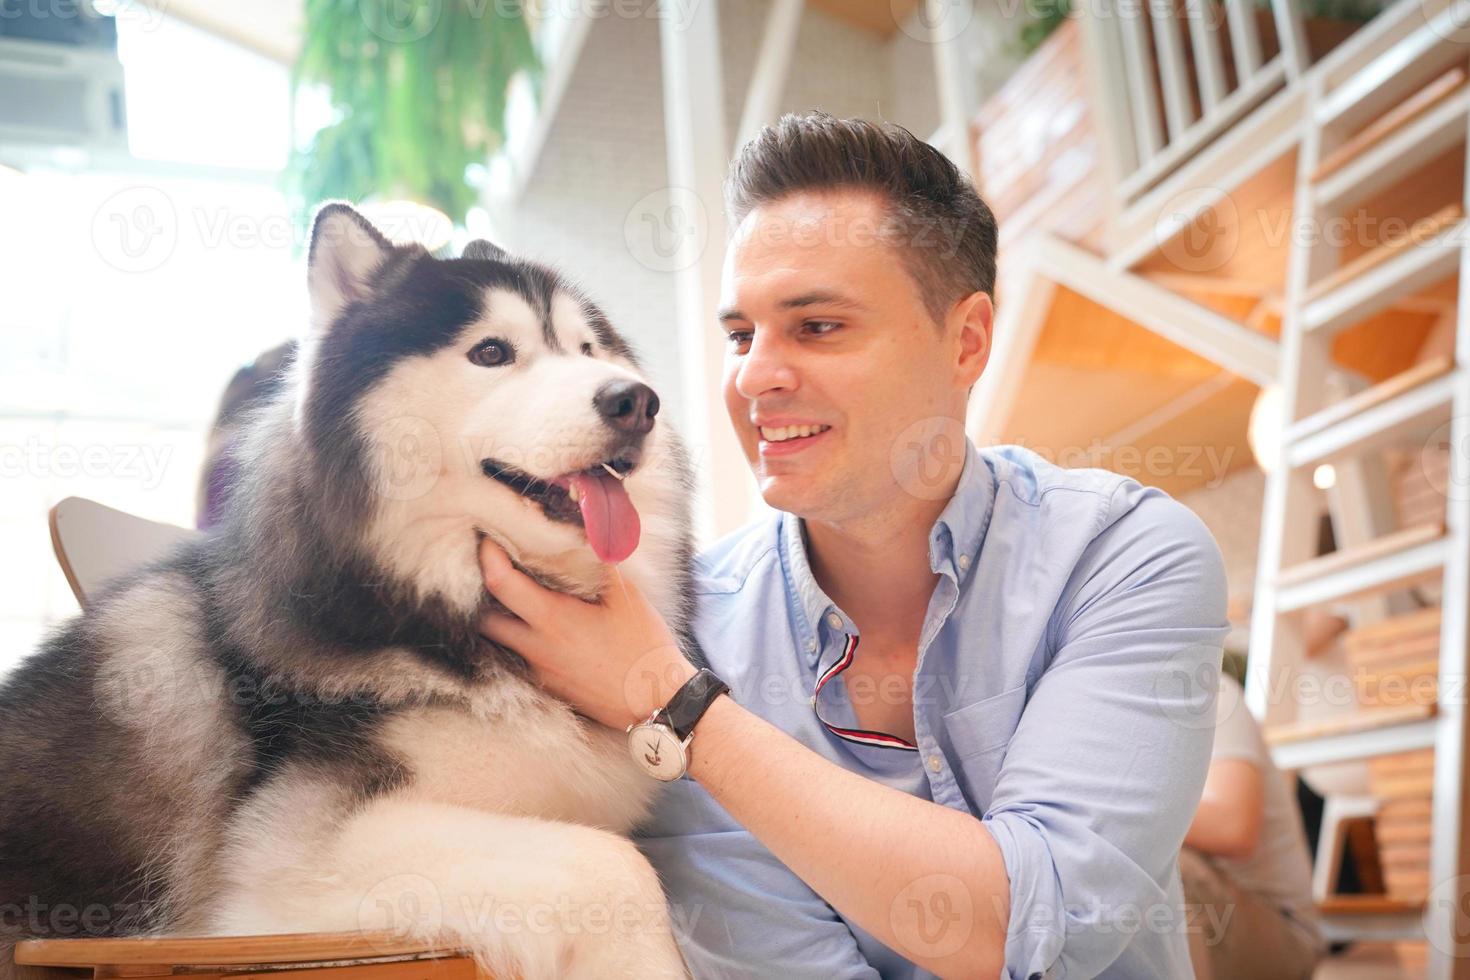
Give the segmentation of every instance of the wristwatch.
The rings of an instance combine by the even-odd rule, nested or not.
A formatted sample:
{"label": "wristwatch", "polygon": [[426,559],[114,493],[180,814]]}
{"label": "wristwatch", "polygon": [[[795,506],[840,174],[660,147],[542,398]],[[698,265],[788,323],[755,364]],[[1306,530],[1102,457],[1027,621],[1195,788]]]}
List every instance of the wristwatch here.
{"label": "wristwatch", "polygon": [[682,686],[665,707],[655,710],[647,720],[629,726],[626,730],[629,737],[629,750],[635,762],[651,776],[662,781],[675,781],[687,772],[689,759],[688,750],[695,726],[713,701],[731,689],[708,668],[701,669]]}

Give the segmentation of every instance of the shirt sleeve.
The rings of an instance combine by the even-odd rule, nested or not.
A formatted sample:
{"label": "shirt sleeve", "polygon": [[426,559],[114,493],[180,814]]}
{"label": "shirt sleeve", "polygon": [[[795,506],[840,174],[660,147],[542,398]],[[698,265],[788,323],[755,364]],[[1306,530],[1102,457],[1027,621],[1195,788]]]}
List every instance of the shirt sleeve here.
{"label": "shirt sleeve", "polygon": [[1126,509],[1086,547],[1062,594],[1049,629],[1050,661],[1035,685],[1004,759],[984,822],[1000,848],[1010,881],[1010,924],[1005,948],[1006,974],[1009,978],[1088,978],[1105,971],[1140,930],[1175,929],[1184,948],[1176,857],[1201,795],[1210,757],[1223,640],[1227,632],[1225,571],[1215,541],[1192,511],[1159,492],[1128,483],[1115,494],[1113,512]]}
{"label": "shirt sleeve", "polygon": [[671,781],[650,819],[635,836],[637,845],[658,871],[670,905],[670,921],[694,980],[762,979],[772,977],[818,980],[849,978],[877,979],[879,974],[862,956],[853,933],[830,906],[740,825],[693,779]]}

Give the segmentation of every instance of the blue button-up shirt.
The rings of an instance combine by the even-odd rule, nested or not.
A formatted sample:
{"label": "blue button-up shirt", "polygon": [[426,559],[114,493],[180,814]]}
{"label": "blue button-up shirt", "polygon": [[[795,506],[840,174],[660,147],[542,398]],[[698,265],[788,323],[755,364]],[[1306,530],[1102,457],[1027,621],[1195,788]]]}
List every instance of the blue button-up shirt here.
{"label": "blue button-up shirt", "polygon": [[[1177,854],[1201,794],[1211,751],[1218,671],[1227,624],[1225,576],[1216,544],[1194,513],[1157,490],[1104,470],[1060,468],[1019,447],[969,447],[958,487],[929,534],[930,567],[939,577],[923,624],[912,688],[917,751],[856,744],[832,734],[823,724],[860,728],[840,673],[812,700],[817,676],[840,656],[855,622],[826,596],[810,571],[799,518],[776,512],[715,545],[698,559],[696,634],[715,672],[728,682],[737,701],[840,767],[981,819],[999,846],[1009,878],[1010,920],[1004,952],[1007,978],[1191,978]],[[695,977],[910,978],[930,975],[836,912],[688,777],[672,783],[638,842],[666,884],[673,926]]]}

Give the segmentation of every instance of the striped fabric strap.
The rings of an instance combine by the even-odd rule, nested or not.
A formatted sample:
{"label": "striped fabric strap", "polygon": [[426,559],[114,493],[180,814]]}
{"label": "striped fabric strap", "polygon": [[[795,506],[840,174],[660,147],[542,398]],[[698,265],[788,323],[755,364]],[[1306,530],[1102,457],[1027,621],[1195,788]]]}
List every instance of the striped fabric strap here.
{"label": "striped fabric strap", "polygon": [[900,737],[891,734],[869,730],[834,726],[822,718],[817,708],[819,694],[829,680],[841,673],[851,664],[860,638],[856,635],[850,635],[840,658],[819,675],[811,700],[812,710],[821,724],[834,734],[847,741],[872,746],[903,751],[917,751],[917,746]]}

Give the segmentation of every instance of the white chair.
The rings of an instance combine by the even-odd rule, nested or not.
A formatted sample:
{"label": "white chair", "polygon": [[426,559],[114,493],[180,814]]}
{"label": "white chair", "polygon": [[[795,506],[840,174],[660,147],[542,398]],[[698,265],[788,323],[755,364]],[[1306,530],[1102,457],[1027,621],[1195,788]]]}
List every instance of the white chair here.
{"label": "white chair", "polygon": [[173,546],[198,536],[202,532],[142,518],[85,498],[67,497],[51,508],[49,519],[53,548],[58,562],[79,604],[85,609],[87,595],[94,592],[108,580],[162,556]]}

